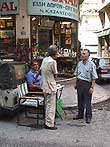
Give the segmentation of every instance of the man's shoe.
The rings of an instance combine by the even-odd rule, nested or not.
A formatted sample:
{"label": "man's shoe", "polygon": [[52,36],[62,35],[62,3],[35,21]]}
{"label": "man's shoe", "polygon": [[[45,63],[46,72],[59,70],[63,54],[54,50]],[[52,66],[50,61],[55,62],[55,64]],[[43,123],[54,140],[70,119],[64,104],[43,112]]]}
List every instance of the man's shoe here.
{"label": "man's shoe", "polygon": [[76,115],[78,116],[74,117],[73,116],[73,120],[77,120],[82,119],[84,118],[81,116]]}
{"label": "man's shoe", "polygon": [[56,130],[58,128],[54,126],[55,127],[49,127],[46,125],[45,124],[45,129]]}
{"label": "man's shoe", "polygon": [[86,123],[90,124],[91,122],[91,118],[86,118]]}

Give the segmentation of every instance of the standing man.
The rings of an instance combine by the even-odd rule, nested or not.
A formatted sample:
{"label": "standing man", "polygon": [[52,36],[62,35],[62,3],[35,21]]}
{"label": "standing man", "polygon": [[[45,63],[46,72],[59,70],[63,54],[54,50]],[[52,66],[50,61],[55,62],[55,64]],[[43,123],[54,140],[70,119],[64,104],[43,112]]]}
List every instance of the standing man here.
{"label": "standing man", "polygon": [[75,119],[83,119],[84,117],[84,107],[86,107],[85,117],[86,119],[86,123],[90,123],[92,118],[92,109],[91,104],[92,94],[94,89],[95,81],[98,77],[96,72],[96,68],[95,64],[91,61],[89,60],[90,52],[88,49],[84,49],[81,54],[82,60],[78,63],[75,71],[76,81],[75,88],[77,89],[78,105],[78,114],[76,118],[72,118]]}
{"label": "standing man", "polygon": [[41,71],[41,73],[43,80],[42,88],[45,96],[46,111],[45,112],[45,128],[48,129],[55,130],[57,129],[54,124],[55,124],[55,119],[56,103],[56,89],[57,91],[55,77],[58,72],[57,71],[57,64],[55,59],[57,56],[57,47],[56,45],[52,45],[50,46],[49,46],[47,50],[48,52],[48,56],[44,58],[40,69]]}

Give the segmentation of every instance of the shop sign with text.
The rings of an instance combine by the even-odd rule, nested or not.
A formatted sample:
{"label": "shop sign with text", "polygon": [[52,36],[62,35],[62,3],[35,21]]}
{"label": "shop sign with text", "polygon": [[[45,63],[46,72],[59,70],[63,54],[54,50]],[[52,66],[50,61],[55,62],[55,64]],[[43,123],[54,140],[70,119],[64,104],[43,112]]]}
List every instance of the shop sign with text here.
{"label": "shop sign with text", "polygon": [[37,15],[52,16],[67,18],[74,19],[74,20],[78,20],[78,14],[79,14],[78,10],[79,4],[79,0],[28,0],[28,15]]}
{"label": "shop sign with text", "polygon": [[0,15],[4,15],[13,14],[18,14],[18,2],[19,4],[18,0],[0,0]]}

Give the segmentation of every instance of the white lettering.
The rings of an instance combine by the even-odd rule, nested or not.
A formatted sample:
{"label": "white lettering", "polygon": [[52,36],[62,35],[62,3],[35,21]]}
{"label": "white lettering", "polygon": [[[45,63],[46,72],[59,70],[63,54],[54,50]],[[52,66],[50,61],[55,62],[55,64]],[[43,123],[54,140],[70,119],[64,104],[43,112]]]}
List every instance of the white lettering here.
{"label": "white lettering", "polygon": [[47,3],[47,7],[55,8],[62,9],[64,7],[60,4],[52,3]]}
{"label": "white lettering", "polygon": [[45,2],[33,2],[33,6],[41,6],[39,7],[44,6],[45,6]]}

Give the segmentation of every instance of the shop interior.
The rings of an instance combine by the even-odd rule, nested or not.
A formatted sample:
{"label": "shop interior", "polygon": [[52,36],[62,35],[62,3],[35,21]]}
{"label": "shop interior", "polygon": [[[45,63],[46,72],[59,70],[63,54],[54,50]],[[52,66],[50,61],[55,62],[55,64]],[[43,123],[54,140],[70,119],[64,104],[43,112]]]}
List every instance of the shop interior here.
{"label": "shop interior", "polygon": [[[16,61],[23,61],[28,62],[30,59],[38,57],[44,57],[46,54],[46,50],[48,46],[52,44],[56,44],[58,48],[58,65],[59,72],[67,74],[72,71],[73,71],[76,64],[75,60],[76,56],[77,42],[77,21],[76,21],[69,19],[55,17],[33,16],[30,17],[31,21],[31,25],[30,29],[31,35],[30,34],[31,40],[31,49],[29,49],[29,38],[23,41],[22,39],[16,40],[16,16],[14,15],[9,15],[7,16],[0,16],[0,59],[13,59]],[[23,46],[26,44],[28,46]],[[17,46],[16,44],[17,41]]]}
{"label": "shop interior", "polygon": [[102,57],[104,56],[106,57],[110,56],[110,35],[105,35],[107,36],[102,36],[98,38],[100,47],[99,56],[103,56]]}
{"label": "shop interior", "polygon": [[49,17],[31,16],[31,44],[34,48],[34,45],[37,45],[37,52],[42,52],[42,53],[46,51],[47,47],[51,44],[56,44],[58,46],[59,50],[59,52],[63,54],[65,48],[69,50],[68,53],[72,54],[72,51],[75,51],[77,42],[77,22],[72,20],[61,18]]}
{"label": "shop interior", "polygon": [[48,46],[52,44],[56,44],[58,48],[58,56],[57,60],[58,64],[58,68],[60,75],[64,75],[64,74],[68,76],[69,75],[73,76],[72,74],[74,70],[76,63],[76,58],[77,40],[77,22],[69,19],[59,18],[61,19],[54,17],[45,17],[35,16],[31,16],[31,38],[32,52],[32,56],[33,58],[39,55],[41,56],[45,56],[46,50]]}
{"label": "shop interior", "polygon": [[16,20],[15,22],[16,17],[14,15],[10,16],[11,15],[7,16],[0,16],[0,57],[1,59],[6,58],[15,58],[15,48],[16,42],[15,37],[16,39],[15,35],[16,37],[15,31],[16,25],[15,27],[16,22],[15,24]]}

